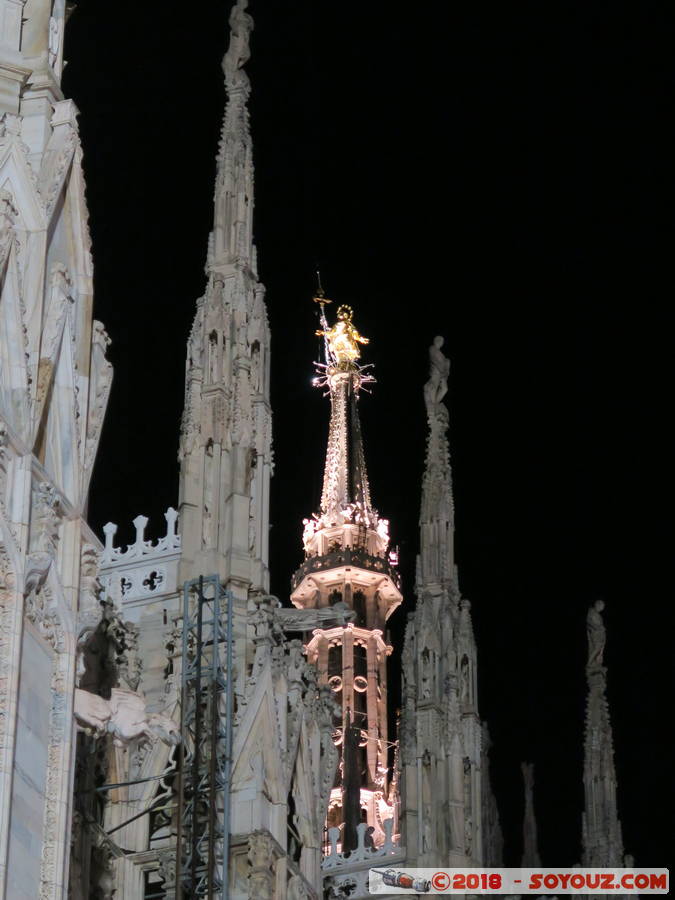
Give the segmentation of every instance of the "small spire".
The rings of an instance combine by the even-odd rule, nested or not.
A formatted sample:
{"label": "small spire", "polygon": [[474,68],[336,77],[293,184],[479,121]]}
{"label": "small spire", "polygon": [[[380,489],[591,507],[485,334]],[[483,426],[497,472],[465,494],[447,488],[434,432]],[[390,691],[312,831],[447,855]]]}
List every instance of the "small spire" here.
{"label": "small spire", "polygon": [[586,728],[584,748],[584,771],[583,775],[585,800],[582,822],[583,865],[595,867],[621,867],[623,858],[623,846],[622,831],[617,808],[617,781],[614,760],[613,737],[606,692],[606,669],[602,663],[606,639],[606,632],[602,615],[605,601],[597,600],[588,608],[587,621],[588,656],[586,670],[588,689],[586,709]]}
{"label": "small spire", "polygon": [[420,552],[418,558],[418,585],[440,584],[451,580],[454,574],[454,548],[453,544],[454,508],[448,438],[449,412],[442,399],[447,395],[450,360],[442,353],[444,339],[437,335],[429,348],[429,377],[423,389],[429,428],[422,492],[420,519]]}
{"label": "small spire", "polygon": [[317,289],[314,297],[314,301],[322,305],[332,303],[326,296],[322,285],[320,269],[318,267],[316,270],[317,284]]}
{"label": "small spire", "polygon": [[521,866],[525,868],[537,868],[541,866],[541,860],[539,854],[537,828],[533,799],[534,781],[534,764],[522,762],[520,767],[523,775],[525,795],[523,829],[523,852]]}
{"label": "small spire", "polygon": [[257,274],[257,265],[253,237],[254,182],[252,145],[247,104],[250,91],[250,82],[243,68],[250,57],[250,36],[253,29],[253,20],[246,10],[249,0],[237,0],[231,11],[229,19],[230,31],[229,45],[222,62],[225,80],[227,98],[217,161],[213,235],[209,243],[208,265],[211,270],[236,263],[240,269]]}

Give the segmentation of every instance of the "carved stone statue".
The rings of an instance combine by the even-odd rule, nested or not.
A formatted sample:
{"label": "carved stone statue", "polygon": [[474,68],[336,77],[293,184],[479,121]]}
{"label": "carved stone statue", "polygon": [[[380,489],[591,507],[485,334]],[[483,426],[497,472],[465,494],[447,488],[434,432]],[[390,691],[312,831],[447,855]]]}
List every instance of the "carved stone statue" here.
{"label": "carved stone statue", "polygon": [[75,692],[74,714],[79,728],[85,732],[100,736],[106,733],[112,734],[115,746],[123,747],[140,738],[153,743],[159,738],[166,744],[170,746],[180,743],[181,737],[177,724],[167,716],[147,712],[145,699],[134,691],[112,688],[110,700],[76,687]]}
{"label": "carved stone statue", "polygon": [[587,662],[587,667],[601,667],[603,663],[603,655],[606,639],[606,632],[601,613],[604,609],[604,601],[600,600],[596,600],[594,604],[590,607],[587,616],[588,661]]}
{"label": "carved stone statue", "polygon": [[303,680],[302,680],[305,664],[302,641],[293,638],[288,645],[288,656],[287,673],[289,693],[288,700],[292,709],[299,700],[303,687]]}
{"label": "carved stone statue", "polygon": [[255,634],[254,641],[259,642],[271,639],[273,626],[273,616],[271,603],[267,596],[261,595],[254,598],[254,610],[250,616],[250,620],[253,625]]}
{"label": "carved stone statue", "polygon": [[431,698],[433,687],[433,675],[434,661],[432,652],[425,646],[421,654],[421,699],[425,700]]}
{"label": "carved stone statue", "polygon": [[244,73],[239,73],[250,57],[250,33],[253,28],[253,18],[245,11],[249,0],[238,0],[232,9],[229,20],[231,35],[228,49],[223,60],[223,68],[228,82],[234,82],[237,78],[237,74],[241,78]]}
{"label": "carved stone statue", "polygon": [[430,804],[425,804],[423,812],[424,811],[422,831],[422,853],[427,854],[434,850],[434,845],[432,837],[432,810]]}
{"label": "carved stone statue", "polygon": [[424,395],[428,413],[430,417],[435,413],[441,401],[448,392],[448,380],[450,368],[450,361],[441,351],[444,341],[443,336],[436,336],[429,349],[430,371],[429,379],[424,388]]}
{"label": "carved stone statue", "polygon": [[360,356],[359,344],[369,344],[369,339],[361,336],[352,323],[353,311],[348,305],[341,305],[337,310],[337,323],[326,331],[320,330],[316,331],[317,336],[326,336],[330,351],[340,366],[352,366]]}
{"label": "carved stone statue", "polygon": [[275,862],[272,837],[268,832],[261,830],[250,833],[248,840],[248,852],[249,872],[248,877],[249,897],[255,897],[261,900],[272,900],[273,888],[273,875],[272,868]]}

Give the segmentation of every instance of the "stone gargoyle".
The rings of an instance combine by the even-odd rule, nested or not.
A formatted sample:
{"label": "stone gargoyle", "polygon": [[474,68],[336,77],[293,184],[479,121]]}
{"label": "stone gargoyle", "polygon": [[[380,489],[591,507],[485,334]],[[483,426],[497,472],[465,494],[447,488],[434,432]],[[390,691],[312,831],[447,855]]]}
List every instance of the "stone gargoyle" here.
{"label": "stone gargoyle", "polygon": [[126,689],[112,688],[110,700],[76,687],[75,692],[74,713],[79,730],[98,737],[108,733],[113,734],[113,743],[118,747],[125,747],[134,741],[140,739],[144,742],[155,743],[158,738],[171,747],[181,742],[181,736],[177,723],[165,715],[147,712],[145,699],[138,693]]}

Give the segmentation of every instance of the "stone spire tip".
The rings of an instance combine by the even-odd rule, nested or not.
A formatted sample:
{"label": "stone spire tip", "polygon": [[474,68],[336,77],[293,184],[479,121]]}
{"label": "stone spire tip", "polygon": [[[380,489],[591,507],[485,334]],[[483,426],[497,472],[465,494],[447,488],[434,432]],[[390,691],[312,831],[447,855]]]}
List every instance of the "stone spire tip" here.
{"label": "stone spire tip", "polygon": [[238,0],[232,8],[229,19],[230,33],[230,39],[228,49],[223,60],[223,67],[228,92],[243,86],[248,87],[249,82],[243,68],[250,58],[250,35],[254,25],[253,19],[246,11],[248,4],[248,0]]}

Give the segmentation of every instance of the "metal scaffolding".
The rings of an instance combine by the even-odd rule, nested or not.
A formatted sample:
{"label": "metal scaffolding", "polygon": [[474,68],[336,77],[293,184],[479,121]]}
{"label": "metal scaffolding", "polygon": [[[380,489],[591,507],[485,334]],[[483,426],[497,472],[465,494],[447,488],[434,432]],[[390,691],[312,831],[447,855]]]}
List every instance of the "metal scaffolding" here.
{"label": "metal scaffolding", "polygon": [[185,582],[183,590],[183,630],[181,712],[182,756],[179,775],[179,803],[176,886],[178,898],[207,898],[215,900],[228,900],[228,875],[232,723],[233,597],[229,591],[224,591],[216,574]]}

